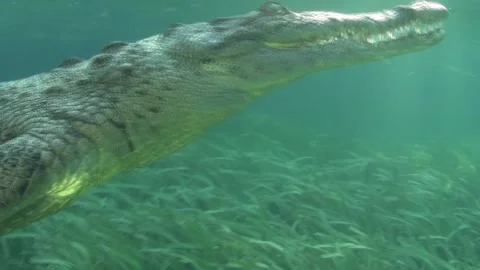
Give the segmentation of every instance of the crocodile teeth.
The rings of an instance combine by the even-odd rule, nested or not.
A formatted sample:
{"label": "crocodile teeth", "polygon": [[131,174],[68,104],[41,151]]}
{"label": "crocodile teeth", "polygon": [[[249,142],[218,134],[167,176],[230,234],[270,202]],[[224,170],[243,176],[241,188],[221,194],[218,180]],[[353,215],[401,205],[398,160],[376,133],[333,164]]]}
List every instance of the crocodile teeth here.
{"label": "crocodile teeth", "polygon": [[442,27],[442,23],[427,24],[419,22],[415,22],[410,24],[391,29],[385,32],[367,35],[366,41],[370,43],[375,43],[380,42],[389,41],[402,38],[413,34],[416,35],[423,35],[431,33],[440,30]]}
{"label": "crocodile teeth", "polygon": [[359,30],[355,31],[350,29],[342,29],[340,32],[326,38],[315,38],[298,42],[290,42],[286,43],[278,42],[264,42],[265,46],[277,49],[288,49],[304,47],[310,47],[316,45],[322,45],[332,43],[339,40],[346,40],[348,39],[365,41],[372,44],[391,41],[413,35],[423,35],[435,32],[441,30],[443,26],[441,22],[429,24],[418,22],[414,22],[407,25],[404,25],[389,29],[382,32],[370,33],[373,31],[365,31]]}

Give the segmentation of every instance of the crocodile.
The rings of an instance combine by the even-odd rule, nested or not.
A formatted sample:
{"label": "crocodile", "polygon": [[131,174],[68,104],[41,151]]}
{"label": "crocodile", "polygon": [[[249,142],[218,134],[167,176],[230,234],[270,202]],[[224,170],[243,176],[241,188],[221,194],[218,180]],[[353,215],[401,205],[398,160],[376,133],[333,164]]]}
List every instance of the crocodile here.
{"label": "crocodile", "polygon": [[91,188],[120,173],[147,165],[169,155],[195,140],[211,127],[238,111],[258,97],[271,93],[273,89],[313,73],[325,70],[384,59],[428,49],[441,42],[445,36],[444,23],[448,17],[448,9],[439,3],[423,1],[379,11],[347,14],[327,11],[306,11],[296,12],[272,1],[266,1],[256,10],[240,15],[218,18],[208,22],[172,25],[159,34],[133,42],[114,41],[109,43],[97,54],[88,59],[68,58],[51,70],[21,79],[0,83],[0,236],[19,229],[58,212],[71,204]]}

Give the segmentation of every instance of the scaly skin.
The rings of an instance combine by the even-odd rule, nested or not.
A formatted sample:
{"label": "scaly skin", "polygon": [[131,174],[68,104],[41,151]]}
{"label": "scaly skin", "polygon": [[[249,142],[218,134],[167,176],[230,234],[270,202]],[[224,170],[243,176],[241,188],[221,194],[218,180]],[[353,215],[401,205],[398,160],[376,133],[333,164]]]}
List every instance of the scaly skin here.
{"label": "scaly skin", "polygon": [[115,42],[108,45],[98,54],[87,60],[69,59],[51,71],[26,78],[0,84],[0,234],[6,233],[57,212],[71,203],[87,190],[116,174],[146,165],[172,153],[201,135],[205,130],[271,89],[313,72],[396,56],[426,49],[440,42],[444,35],[441,22],[447,18],[447,8],[435,3],[422,2],[374,13],[350,14],[317,11],[295,13],[273,2],[267,2],[260,9],[241,16],[215,19],[211,22],[172,26],[163,33],[133,43]]}

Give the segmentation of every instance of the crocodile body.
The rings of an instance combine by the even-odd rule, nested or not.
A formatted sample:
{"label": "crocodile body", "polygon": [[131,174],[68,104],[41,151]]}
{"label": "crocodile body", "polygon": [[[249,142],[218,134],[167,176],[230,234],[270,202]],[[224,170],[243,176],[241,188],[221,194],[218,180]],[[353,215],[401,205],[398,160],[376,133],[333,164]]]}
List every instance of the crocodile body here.
{"label": "crocodile body", "polygon": [[322,11],[294,12],[274,2],[267,2],[257,10],[240,16],[219,18],[209,22],[181,25],[173,25],[161,34],[131,43],[111,42],[98,54],[89,59],[69,58],[51,71],[14,81],[0,83],[0,234],[4,234],[55,213],[67,206],[90,188],[119,173],[146,165],[172,153],[201,135],[204,131],[270,90],[308,74],[328,69],[377,60],[427,49],[440,42],[445,35],[441,24],[447,17],[447,9],[438,3],[421,2],[372,13],[345,14]]}

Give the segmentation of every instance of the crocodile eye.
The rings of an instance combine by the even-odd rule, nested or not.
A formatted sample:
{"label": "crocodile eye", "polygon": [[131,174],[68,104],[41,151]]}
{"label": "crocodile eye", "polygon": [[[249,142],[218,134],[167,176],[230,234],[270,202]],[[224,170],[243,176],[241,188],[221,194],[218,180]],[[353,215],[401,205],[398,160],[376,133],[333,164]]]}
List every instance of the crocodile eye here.
{"label": "crocodile eye", "polygon": [[259,10],[266,14],[271,15],[279,15],[291,13],[290,12],[289,10],[278,3],[273,1],[267,1]]}

